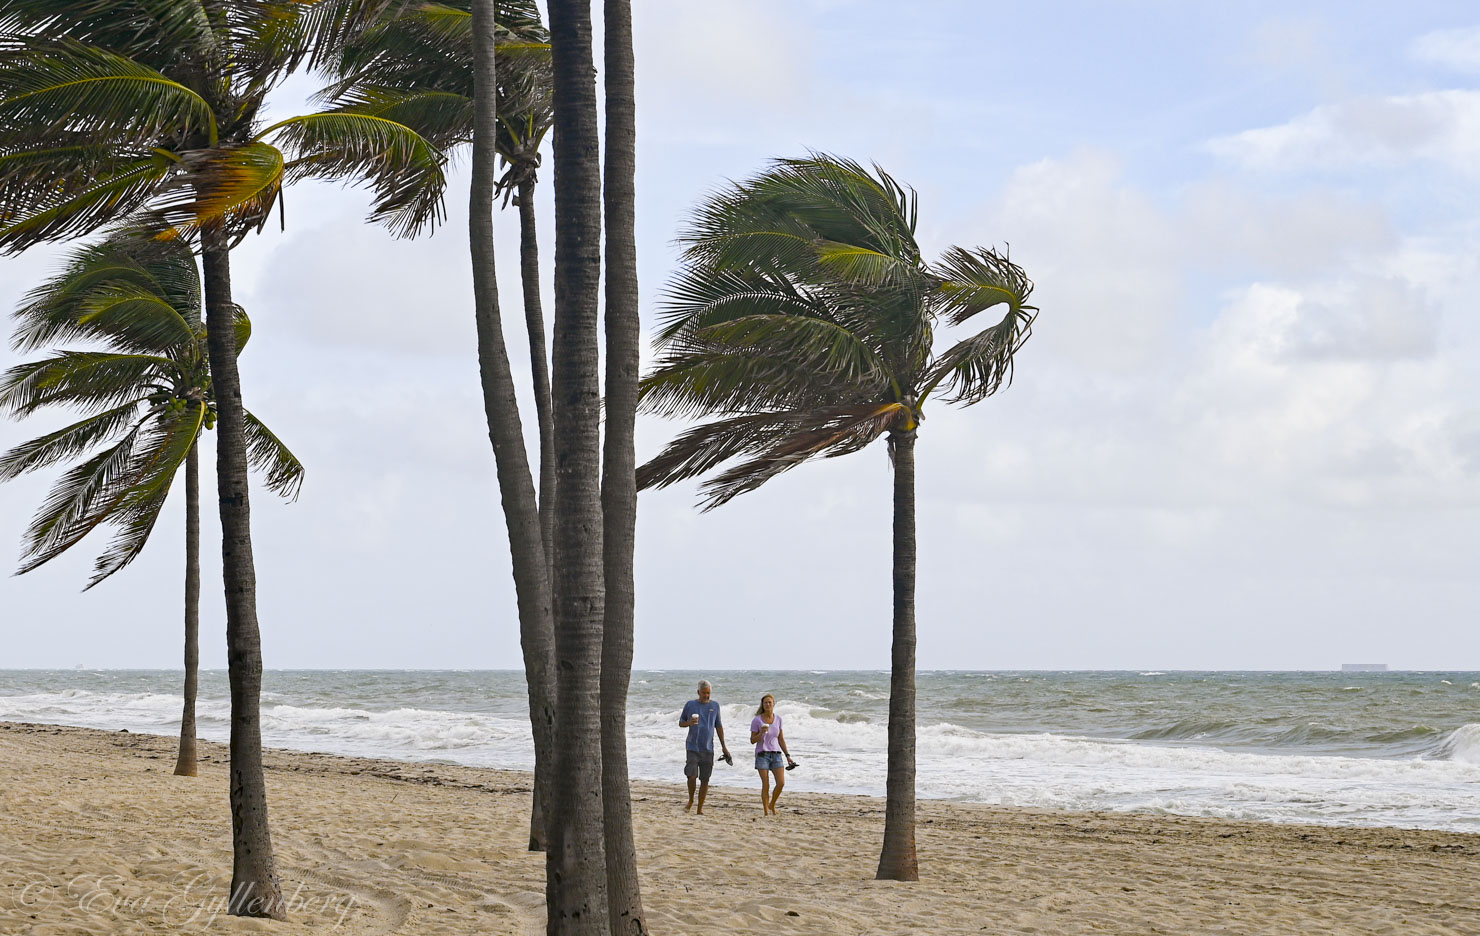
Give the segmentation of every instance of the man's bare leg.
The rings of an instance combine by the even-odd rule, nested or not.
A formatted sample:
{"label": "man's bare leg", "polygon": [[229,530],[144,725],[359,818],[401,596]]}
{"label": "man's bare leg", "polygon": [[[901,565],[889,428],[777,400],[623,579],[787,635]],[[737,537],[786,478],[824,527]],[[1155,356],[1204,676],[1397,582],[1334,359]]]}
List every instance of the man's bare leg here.
{"label": "man's bare leg", "polygon": [[690,811],[694,805],[696,781],[696,777],[690,776],[687,780],[689,798],[684,811]]}
{"label": "man's bare leg", "polygon": [[708,780],[700,782],[698,790],[698,802],[696,814],[702,815],[704,804],[707,796],[708,784]]}

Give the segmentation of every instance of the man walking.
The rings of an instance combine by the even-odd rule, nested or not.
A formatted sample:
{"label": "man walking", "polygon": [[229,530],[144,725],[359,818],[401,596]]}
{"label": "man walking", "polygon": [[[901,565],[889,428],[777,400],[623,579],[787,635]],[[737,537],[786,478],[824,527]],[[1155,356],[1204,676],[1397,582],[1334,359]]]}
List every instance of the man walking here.
{"label": "man walking", "polygon": [[698,802],[696,814],[702,814],[708,786],[714,764],[714,737],[718,734],[724,759],[729,763],[731,756],[726,745],[719,704],[711,700],[712,688],[710,682],[701,680],[697,686],[698,698],[685,703],[678,725],[687,729],[685,774],[688,782],[689,799],[685,811],[695,808],[696,778],[698,782]]}

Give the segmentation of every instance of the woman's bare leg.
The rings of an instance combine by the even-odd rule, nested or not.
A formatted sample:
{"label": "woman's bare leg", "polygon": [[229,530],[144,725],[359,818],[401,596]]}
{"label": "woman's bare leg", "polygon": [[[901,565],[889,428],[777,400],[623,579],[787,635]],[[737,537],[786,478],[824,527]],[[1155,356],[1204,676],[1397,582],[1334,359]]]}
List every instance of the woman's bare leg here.
{"label": "woman's bare leg", "polygon": [[769,805],[770,799],[770,778],[767,771],[763,769],[757,771],[760,776],[762,788],[761,794],[761,798],[763,806],[763,814],[769,813],[770,809]]}

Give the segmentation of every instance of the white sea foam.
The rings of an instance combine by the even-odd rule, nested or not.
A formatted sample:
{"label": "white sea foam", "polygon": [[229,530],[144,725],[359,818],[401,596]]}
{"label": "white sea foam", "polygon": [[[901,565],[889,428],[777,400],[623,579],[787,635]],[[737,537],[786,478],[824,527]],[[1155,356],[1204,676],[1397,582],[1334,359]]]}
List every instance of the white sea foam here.
{"label": "white sea foam", "polygon": [[[1443,735],[1423,725],[1397,733],[1426,752],[1417,756],[1344,756],[1302,753],[1303,736],[1293,739],[1289,752],[1213,747],[1199,741],[1125,740],[1036,731],[1013,733],[980,731],[953,721],[923,719],[918,730],[917,786],[920,796],[1039,807],[1146,811],[1268,820],[1480,829],[1480,723],[1466,724]],[[429,705],[371,706],[366,699],[415,701],[418,692],[404,689],[393,696],[366,691],[351,699],[325,691],[313,698],[334,698],[334,704],[316,704],[284,690],[263,699],[262,726],[268,745],[351,754],[528,769],[533,763],[528,721],[518,712],[453,711]],[[789,777],[796,789],[882,794],[885,779],[887,731],[878,692],[840,687],[827,705],[783,696],[777,706],[789,748],[802,766]],[[71,689],[0,696],[0,719],[170,733],[178,729],[179,696],[161,691],[100,691]],[[634,777],[675,780],[681,773],[683,733],[675,707],[632,711],[629,720],[629,756]],[[749,757],[748,728],[756,703],[731,701],[720,708],[735,766],[716,768],[715,783],[747,787],[756,783]],[[229,726],[228,699],[222,691],[198,700],[199,733],[209,740],[225,740]],[[1176,711],[1160,713],[1177,736]]]}
{"label": "white sea foam", "polygon": [[1440,756],[1456,762],[1480,765],[1480,724],[1470,723],[1454,730],[1444,741],[1440,748]]}

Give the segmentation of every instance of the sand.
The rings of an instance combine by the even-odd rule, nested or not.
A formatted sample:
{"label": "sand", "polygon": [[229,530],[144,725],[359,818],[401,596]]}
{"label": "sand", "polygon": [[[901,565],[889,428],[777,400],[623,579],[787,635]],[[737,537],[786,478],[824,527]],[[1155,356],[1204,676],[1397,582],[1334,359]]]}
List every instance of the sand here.
{"label": "sand", "polygon": [[[881,799],[807,793],[800,772],[787,789],[778,818],[760,818],[757,793],[717,789],[703,817],[685,814],[680,784],[635,784],[634,811],[646,907],[654,934],[1271,933],[1480,934],[1480,836],[1424,831],[1289,826],[1160,816],[1054,812],[921,802],[919,834],[922,882],[907,884],[871,881],[882,824]],[[293,906],[288,923],[229,918],[220,912],[231,869],[224,748],[206,744],[199,778],[174,777],[172,739],[121,732],[0,723],[0,934],[220,932],[387,934],[543,934],[543,856],[525,852],[530,777],[514,772],[273,751],[266,758],[277,865]]]}

